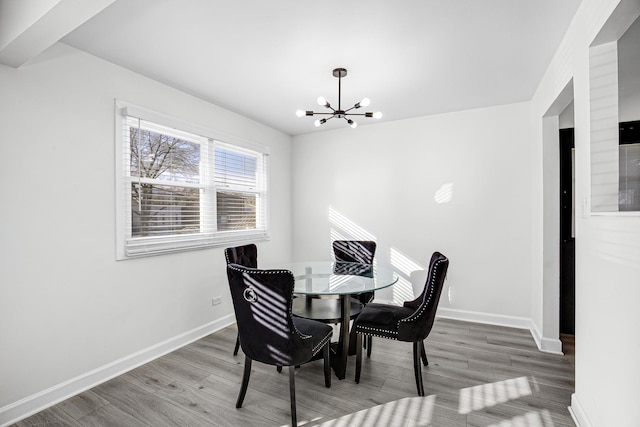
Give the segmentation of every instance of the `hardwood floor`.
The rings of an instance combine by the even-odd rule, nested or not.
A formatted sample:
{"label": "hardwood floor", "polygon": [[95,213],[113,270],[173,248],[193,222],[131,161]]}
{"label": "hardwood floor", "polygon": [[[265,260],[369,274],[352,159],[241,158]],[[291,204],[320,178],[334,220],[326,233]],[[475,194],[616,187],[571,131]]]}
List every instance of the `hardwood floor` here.
{"label": "hardwood floor", "polygon": [[[360,384],[354,383],[355,357],[350,357],[346,379],[341,381],[333,376],[331,389],[324,388],[322,362],[318,361],[302,366],[296,373],[298,426],[385,426],[488,427],[524,426],[529,427],[574,426],[567,409],[574,389],[574,368],[565,357],[538,352],[529,331],[442,319],[438,319],[425,344],[430,366],[422,368],[426,397],[417,397],[413,372],[411,344],[375,338],[371,358],[364,357]],[[235,403],[242,375],[244,357],[241,352],[235,358],[232,354],[236,336],[236,327],[228,327],[17,423],[16,426],[279,426],[290,423],[290,413],[287,369],[279,375],[274,367],[255,362],[243,408],[235,409]]]}
{"label": "hardwood floor", "polygon": [[565,356],[570,364],[575,367],[575,336],[567,334],[560,334],[560,339],[562,343],[563,353],[564,351]]}

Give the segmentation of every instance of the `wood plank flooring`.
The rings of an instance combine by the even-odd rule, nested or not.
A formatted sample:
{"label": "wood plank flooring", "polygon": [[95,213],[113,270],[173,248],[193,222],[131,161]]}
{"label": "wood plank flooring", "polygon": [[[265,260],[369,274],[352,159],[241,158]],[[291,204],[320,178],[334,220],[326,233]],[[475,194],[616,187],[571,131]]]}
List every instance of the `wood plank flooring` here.
{"label": "wood plank flooring", "polygon": [[[411,344],[374,338],[371,359],[364,358],[360,384],[354,383],[355,357],[350,358],[345,381],[333,376],[331,389],[324,388],[322,362],[318,361],[302,366],[296,373],[298,426],[379,426],[492,427],[525,426],[529,427],[574,426],[567,408],[574,389],[574,367],[565,357],[538,352],[529,331],[438,318],[425,344],[430,366],[422,368],[426,396],[418,398],[413,373]],[[14,426],[280,426],[290,423],[288,380],[287,369],[278,374],[274,367],[255,362],[243,408],[235,409],[235,403],[242,375],[244,355],[232,356],[237,330],[233,325],[21,421]]]}

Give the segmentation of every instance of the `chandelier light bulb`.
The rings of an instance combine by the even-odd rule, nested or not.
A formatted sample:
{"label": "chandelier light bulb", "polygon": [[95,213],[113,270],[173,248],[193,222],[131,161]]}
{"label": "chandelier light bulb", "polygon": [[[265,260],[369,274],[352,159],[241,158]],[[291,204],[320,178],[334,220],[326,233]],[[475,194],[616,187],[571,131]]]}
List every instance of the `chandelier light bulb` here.
{"label": "chandelier light bulb", "polygon": [[321,106],[327,106],[327,104],[328,104],[326,100],[323,96],[319,96],[317,99],[317,103]]}
{"label": "chandelier light bulb", "polygon": [[365,97],[359,103],[360,107],[365,107],[369,106],[371,102],[369,98]]}
{"label": "chandelier light bulb", "polygon": [[321,125],[321,121],[318,119],[319,120],[315,120],[314,123],[315,126],[318,127]]}
{"label": "chandelier light bulb", "polygon": [[382,112],[378,112],[380,111],[373,113],[373,118],[378,119],[382,118],[383,115]]}
{"label": "chandelier light bulb", "polygon": [[349,118],[348,123],[350,126],[350,127],[355,129],[357,126],[357,122],[354,121],[350,119]]}
{"label": "chandelier light bulb", "polygon": [[303,110],[297,110],[296,112],[296,116],[298,117],[302,117],[305,116],[306,112]]}

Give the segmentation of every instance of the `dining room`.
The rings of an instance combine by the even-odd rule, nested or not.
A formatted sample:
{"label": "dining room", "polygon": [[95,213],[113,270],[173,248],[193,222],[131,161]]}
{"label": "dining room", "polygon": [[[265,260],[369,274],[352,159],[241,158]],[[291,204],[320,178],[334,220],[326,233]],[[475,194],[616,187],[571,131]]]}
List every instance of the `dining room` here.
{"label": "dining room", "polygon": [[[346,358],[344,380],[333,376],[331,388],[324,387],[322,362],[314,361],[295,370],[299,422],[314,425],[376,419],[389,410],[403,422],[420,419],[423,425],[630,425],[639,420],[636,360],[640,355],[635,334],[640,225],[636,215],[600,215],[590,210],[590,112],[589,47],[610,17],[629,16],[632,0],[581,0],[567,7],[535,76],[528,76],[528,92],[520,97],[493,98],[501,83],[519,84],[517,69],[504,74],[494,69],[494,57],[481,57],[478,63],[490,70],[490,83],[453,67],[450,55],[434,63],[458,77],[454,86],[431,80],[426,71],[408,90],[397,92],[405,71],[426,61],[421,37],[379,47],[380,62],[368,65],[370,54],[351,60],[347,49],[313,62],[300,53],[299,42],[263,53],[255,47],[246,52],[263,66],[239,66],[242,49],[269,32],[268,19],[285,19],[266,5],[250,3],[248,10],[215,2],[215,23],[223,26],[225,19],[260,26],[231,43],[216,39],[200,46],[195,60],[169,29],[138,49],[128,33],[166,15],[174,16],[186,35],[202,41],[197,11],[184,16],[170,13],[179,3],[110,1],[71,28],[48,31],[69,6],[68,0],[38,4],[57,13],[10,22],[23,25],[21,38],[0,30],[0,148],[3,200],[0,254],[0,426],[48,419],[77,425],[108,424],[110,411],[137,425],[178,423],[185,410],[194,425],[281,425],[289,423],[288,379],[284,372],[256,363],[242,409],[234,408],[242,377],[243,353],[232,355],[237,329],[224,249],[253,242],[259,250],[259,268],[282,268],[291,263],[333,260],[332,242],[343,240],[376,241],[375,265],[394,273],[396,281],[375,291],[375,303],[401,305],[417,296],[427,281],[431,255],[439,250],[451,261],[432,332],[424,343],[430,365],[422,367],[425,397],[417,394],[410,346],[374,337],[371,357],[363,356],[361,382],[355,383],[356,356]],[[255,230],[208,230],[208,225],[222,226],[216,211],[195,221],[208,232],[174,240],[146,235],[132,218],[143,211],[145,185],[168,185],[130,172],[142,170],[130,141],[136,129],[190,142],[182,147],[210,147],[203,152],[261,158],[261,212]],[[545,185],[549,166],[542,120],[567,84],[572,85],[576,134],[576,370],[564,358],[558,323],[558,296],[546,285],[547,272],[558,266],[547,250],[557,237],[545,230],[558,219],[544,209],[558,203],[557,190]],[[346,106],[370,96],[372,111],[382,110],[382,118],[357,117],[355,130],[339,116],[316,128],[311,117],[294,115],[297,108],[331,111],[315,102],[319,94],[338,105],[338,79],[330,73],[338,66],[349,70],[341,85]],[[203,77],[203,92],[197,93],[185,80],[166,81],[133,61],[155,56],[179,78],[214,54],[239,67],[225,71],[235,79]],[[415,20],[376,1],[368,21],[378,23],[385,10],[417,32],[427,18],[436,27],[436,6],[464,16],[464,11],[437,1],[419,5]],[[274,86],[290,104],[280,128],[268,101],[251,110],[230,107],[232,99],[245,106],[258,104],[246,94],[265,86]],[[522,1],[514,10],[503,0],[499,10],[538,28],[558,5],[545,1],[548,10]],[[404,101],[439,94],[442,109],[395,115]],[[478,32],[489,22],[505,24],[496,10],[463,2],[482,17]],[[461,98],[475,86],[486,86],[480,101],[461,107],[443,100]],[[48,37],[54,40],[16,65],[13,54]],[[363,6],[355,1],[335,25],[342,29]],[[308,10],[299,9],[291,32],[301,34]],[[280,56],[293,52],[295,67],[280,69]],[[514,25],[506,25],[492,42],[508,40]],[[203,199],[201,206],[217,206],[216,188]],[[0,27],[12,9],[5,1],[0,2]],[[522,17],[522,10],[536,11],[535,26]],[[179,180],[183,188],[192,192],[196,183]],[[211,17],[214,6],[196,2]],[[177,408],[175,420],[160,408]],[[394,53],[406,62],[386,61]],[[275,2],[289,12],[290,1]],[[602,282],[613,288],[603,297]]]}

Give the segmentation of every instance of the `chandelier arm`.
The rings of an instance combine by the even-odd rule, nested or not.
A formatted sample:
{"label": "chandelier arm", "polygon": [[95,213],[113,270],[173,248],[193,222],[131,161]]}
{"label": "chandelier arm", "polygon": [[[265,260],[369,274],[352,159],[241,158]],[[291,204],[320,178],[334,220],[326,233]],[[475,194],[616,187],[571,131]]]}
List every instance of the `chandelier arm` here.
{"label": "chandelier arm", "polygon": [[[366,116],[374,114],[372,113],[347,113],[349,114],[345,114],[346,117],[346,115],[351,116]],[[347,111],[349,111],[348,109]]]}
{"label": "chandelier arm", "polygon": [[312,112],[312,115],[329,115],[333,116],[335,114],[332,112]]}
{"label": "chandelier arm", "polygon": [[[352,107],[346,110],[345,109],[345,113],[347,113],[352,110],[360,108],[361,107],[357,104]],[[363,114],[357,113],[351,113],[349,114],[358,115],[363,115],[367,113],[361,113]]]}
{"label": "chandelier arm", "polygon": [[321,120],[320,124],[324,124],[325,123],[329,120],[335,117],[336,116],[332,116],[325,119],[322,119],[322,122]]}

